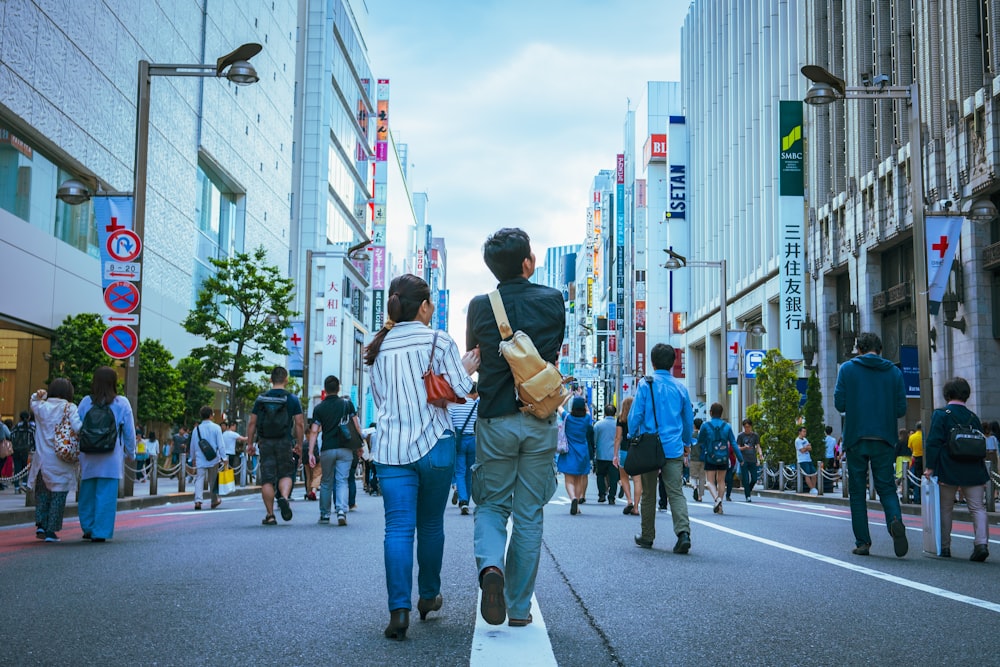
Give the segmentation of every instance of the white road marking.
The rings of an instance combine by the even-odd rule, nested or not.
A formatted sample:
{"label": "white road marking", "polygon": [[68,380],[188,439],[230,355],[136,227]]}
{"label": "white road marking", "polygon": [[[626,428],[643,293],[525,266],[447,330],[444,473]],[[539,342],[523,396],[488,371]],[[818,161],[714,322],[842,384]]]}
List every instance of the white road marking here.
{"label": "white road marking", "polygon": [[[558,665],[554,655],[543,617],[535,595],[532,595],[530,613],[533,620],[529,626],[512,628],[505,624],[496,626],[487,624],[479,611],[483,593],[480,589],[477,599],[477,618],[471,648],[470,667],[512,667],[513,665],[529,667],[549,667]],[[513,526],[512,518],[507,525],[508,545]]]}
{"label": "white road marking", "polygon": [[739,531],[714,523],[697,519],[691,519],[692,522],[739,537],[777,548],[838,567],[927,593],[950,600],[981,608],[993,612],[1000,613],[1000,604],[954,592],[934,586],[917,582],[876,570],[844,561],[821,554],[809,551]]}

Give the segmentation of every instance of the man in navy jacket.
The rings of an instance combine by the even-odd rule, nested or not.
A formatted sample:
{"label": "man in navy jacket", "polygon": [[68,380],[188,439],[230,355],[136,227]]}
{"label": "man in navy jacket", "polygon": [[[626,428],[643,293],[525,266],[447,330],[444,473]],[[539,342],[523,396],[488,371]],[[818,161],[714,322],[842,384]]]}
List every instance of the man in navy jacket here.
{"label": "man in navy jacket", "polygon": [[893,363],[881,357],[882,343],[875,333],[862,333],[857,340],[858,356],[843,364],[840,368],[834,394],[834,401],[837,411],[845,414],[843,442],[847,463],[852,526],[856,541],[855,555],[869,555],[871,539],[867,517],[866,484],[870,465],[874,485],[879,497],[897,558],[905,556],[908,546],[893,474],[894,452],[898,421],[906,412],[906,397],[902,373]]}

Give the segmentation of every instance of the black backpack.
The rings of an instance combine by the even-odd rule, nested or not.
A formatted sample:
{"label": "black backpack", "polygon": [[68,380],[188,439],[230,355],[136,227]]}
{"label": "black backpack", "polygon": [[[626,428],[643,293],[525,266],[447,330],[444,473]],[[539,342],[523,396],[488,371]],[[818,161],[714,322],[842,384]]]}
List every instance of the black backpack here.
{"label": "black backpack", "polygon": [[260,437],[268,439],[284,439],[290,437],[291,423],[291,417],[288,412],[287,405],[287,394],[283,396],[274,396],[260,395],[257,399],[257,406],[259,410],[257,424]]}
{"label": "black backpack", "polygon": [[986,437],[982,432],[972,426],[973,420],[971,416],[968,424],[962,424],[950,409],[945,409],[946,413],[956,425],[950,429],[948,441],[948,451],[951,458],[961,461],[982,461],[986,455]]}
{"label": "black backpack", "polygon": [[19,454],[28,454],[34,446],[34,434],[33,429],[27,422],[19,422],[11,432],[11,437],[13,452]]}
{"label": "black backpack", "polygon": [[117,423],[109,404],[94,403],[84,416],[79,434],[79,449],[81,453],[100,454],[112,452],[116,446],[121,427]]}

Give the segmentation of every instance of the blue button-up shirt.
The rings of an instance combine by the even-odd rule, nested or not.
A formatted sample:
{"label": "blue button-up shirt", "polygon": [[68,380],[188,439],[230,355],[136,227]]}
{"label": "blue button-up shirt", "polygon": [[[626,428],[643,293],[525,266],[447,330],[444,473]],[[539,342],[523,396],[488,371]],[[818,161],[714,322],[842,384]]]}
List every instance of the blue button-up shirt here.
{"label": "blue button-up shirt", "polygon": [[641,381],[628,417],[629,435],[633,436],[658,431],[666,458],[681,458],[685,444],[691,442],[693,430],[693,412],[686,387],[674,378],[668,370],[656,370],[653,375],[654,381],[652,391],[655,396],[656,406],[655,422],[651,401],[650,387],[645,380]]}

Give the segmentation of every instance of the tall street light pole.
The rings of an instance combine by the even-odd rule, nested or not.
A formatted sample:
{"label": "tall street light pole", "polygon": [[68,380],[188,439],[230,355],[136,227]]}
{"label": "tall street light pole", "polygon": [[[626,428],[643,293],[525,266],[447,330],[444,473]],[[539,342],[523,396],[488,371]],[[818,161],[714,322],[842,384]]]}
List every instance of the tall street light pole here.
{"label": "tall street light pole", "polygon": [[[925,219],[927,215],[954,215],[946,212],[940,213],[927,211],[925,206],[922,127],[920,111],[919,84],[915,79],[909,86],[887,86],[887,80],[867,86],[847,86],[845,81],[817,65],[805,65],[800,70],[813,84],[807,92],[804,101],[813,106],[825,105],[843,99],[868,100],[891,99],[910,99],[910,149],[913,251],[914,259],[914,292],[920,395],[920,414],[925,433],[930,427],[934,399],[930,339],[930,324],[928,302],[928,273]],[[969,217],[976,220],[996,217],[996,208],[989,205],[986,210],[977,212],[974,204]]]}
{"label": "tall street light pole", "polygon": [[[262,50],[261,44],[248,43],[217,59],[216,64],[158,64],[143,60],[138,61],[138,79],[136,109],[136,136],[134,164],[133,211],[133,231],[139,239],[140,246],[144,245],[144,235],[146,204],[149,128],[150,84],[152,76],[224,77],[238,85],[249,85],[258,81],[256,70],[248,61]],[[70,205],[82,204],[97,194],[90,191],[85,184],[72,178],[59,188],[57,197]],[[125,378],[125,395],[135,411],[137,407],[140,356],[138,347],[128,360]],[[141,297],[134,313],[136,321],[133,326],[137,341],[141,340],[139,333],[142,303]],[[141,273],[135,282],[141,296]]]}
{"label": "tall street light pole", "polygon": [[666,249],[669,258],[663,267],[671,271],[685,267],[707,267],[720,269],[721,286],[720,291],[720,347],[719,394],[718,402],[728,409],[728,350],[727,285],[727,268],[725,259],[714,261],[689,261],[683,256],[670,249]]}

